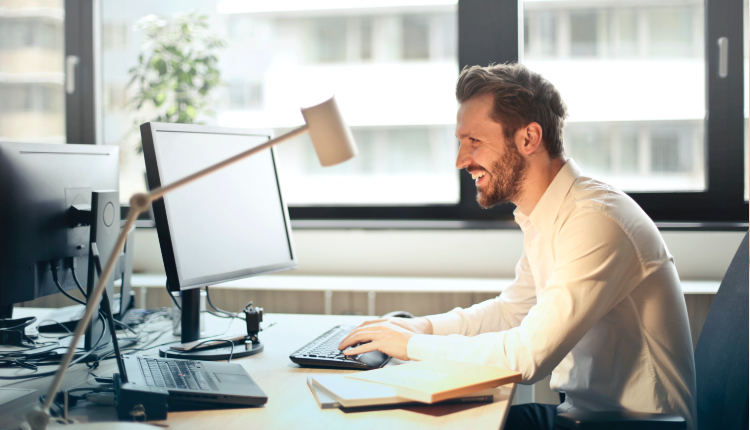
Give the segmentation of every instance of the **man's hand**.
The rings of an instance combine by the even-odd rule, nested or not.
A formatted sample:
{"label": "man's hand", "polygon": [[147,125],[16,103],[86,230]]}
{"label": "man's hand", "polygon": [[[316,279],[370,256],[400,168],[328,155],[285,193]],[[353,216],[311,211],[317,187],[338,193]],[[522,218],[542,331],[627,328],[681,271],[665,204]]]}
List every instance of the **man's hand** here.
{"label": "man's hand", "polygon": [[432,324],[425,318],[408,319],[400,318],[390,318],[367,321],[352,331],[339,345],[339,349],[342,350],[352,345],[361,344],[344,352],[345,355],[354,355],[377,350],[397,359],[408,360],[407,347],[409,339],[416,334],[432,334]]}

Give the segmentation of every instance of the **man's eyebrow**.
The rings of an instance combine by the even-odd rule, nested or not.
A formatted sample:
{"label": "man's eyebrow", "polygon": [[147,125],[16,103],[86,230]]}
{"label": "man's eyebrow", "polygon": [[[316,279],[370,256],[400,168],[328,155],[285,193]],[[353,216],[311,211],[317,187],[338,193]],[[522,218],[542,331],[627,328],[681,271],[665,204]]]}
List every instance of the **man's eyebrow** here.
{"label": "man's eyebrow", "polygon": [[465,133],[458,134],[455,136],[459,139],[462,139],[470,136],[472,134],[469,132],[463,132]]}

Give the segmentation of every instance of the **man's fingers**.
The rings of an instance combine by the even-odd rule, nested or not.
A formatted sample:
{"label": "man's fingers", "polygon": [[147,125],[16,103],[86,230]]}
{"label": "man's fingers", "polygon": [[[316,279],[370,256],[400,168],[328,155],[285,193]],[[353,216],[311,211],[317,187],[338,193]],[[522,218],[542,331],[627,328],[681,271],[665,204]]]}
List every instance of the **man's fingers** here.
{"label": "man's fingers", "polygon": [[348,335],[340,344],[338,348],[342,350],[357,343],[370,342],[379,338],[382,334],[378,332],[370,330],[358,329]]}
{"label": "man's fingers", "polygon": [[356,347],[350,349],[343,352],[347,356],[360,354],[373,351],[378,350],[378,346],[377,342],[369,342],[371,343],[362,344]]}
{"label": "man's fingers", "polygon": [[[366,332],[370,332],[374,330],[377,330],[380,326],[372,324],[365,325],[364,324],[351,331],[342,341],[339,346],[339,349],[342,349],[356,342],[351,342],[352,337],[360,333]],[[381,320],[377,322],[382,322],[387,320]]]}

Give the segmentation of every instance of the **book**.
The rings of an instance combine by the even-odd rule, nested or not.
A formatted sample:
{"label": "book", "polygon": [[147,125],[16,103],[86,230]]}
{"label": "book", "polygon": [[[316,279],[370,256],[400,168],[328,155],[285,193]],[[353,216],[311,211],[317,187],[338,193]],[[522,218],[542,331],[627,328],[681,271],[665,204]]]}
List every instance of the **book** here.
{"label": "book", "polygon": [[[394,388],[385,385],[345,378],[345,374],[330,374],[308,377],[307,384],[321,409],[352,408],[394,405],[407,405],[420,403],[412,400],[397,396]],[[443,403],[491,403],[494,399],[495,390],[484,390],[470,395],[447,400]]]}
{"label": "book", "polygon": [[477,391],[510,383],[521,381],[521,373],[492,366],[445,360],[426,360],[362,372],[344,375],[348,378],[372,382],[396,388],[395,394],[400,397],[427,403],[433,403],[452,398],[468,395]]}
{"label": "book", "polygon": [[318,405],[322,409],[334,409],[339,408],[340,404],[337,400],[331,397],[323,391],[315,387],[312,377],[307,377],[307,384],[311,391]]}

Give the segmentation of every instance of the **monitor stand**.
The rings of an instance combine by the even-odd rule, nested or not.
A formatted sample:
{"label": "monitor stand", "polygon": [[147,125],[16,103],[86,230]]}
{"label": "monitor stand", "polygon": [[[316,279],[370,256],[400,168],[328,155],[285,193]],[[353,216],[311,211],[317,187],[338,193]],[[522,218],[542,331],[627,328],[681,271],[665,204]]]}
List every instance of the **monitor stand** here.
{"label": "monitor stand", "polygon": [[[263,343],[256,338],[256,341],[237,344],[231,347],[227,344],[225,347],[220,345],[214,348],[191,351],[180,351],[172,350],[168,344],[161,347],[159,353],[161,357],[211,361],[216,360],[227,360],[230,358],[240,358],[250,356],[259,353],[263,351]],[[181,291],[181,341],[183,344],[200,340],[200,288],[195,288]]]}
{"label": "monitor stand", "polygon": [[10,305],[6,305],[0,306],[0,319],[11,319],[12,317],[14,305],[12,304],[8,304]]}

